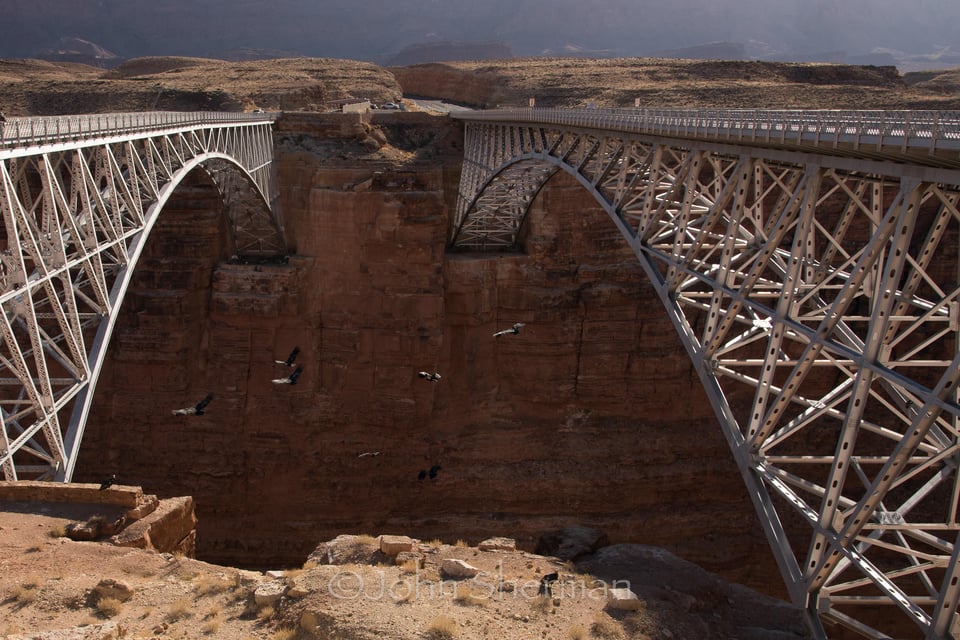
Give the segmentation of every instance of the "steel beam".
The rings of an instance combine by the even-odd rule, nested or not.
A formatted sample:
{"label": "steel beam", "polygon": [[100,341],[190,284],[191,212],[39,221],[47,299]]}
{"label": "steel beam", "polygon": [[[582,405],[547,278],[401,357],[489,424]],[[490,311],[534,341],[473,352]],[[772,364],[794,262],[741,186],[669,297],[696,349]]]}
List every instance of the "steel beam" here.
{"label": "steel beam", "polygon": [[168,198],[187,174],[195,170],[206,171],[219,191],[230,219],[235,254],[266,256],[286,254],[281,221],[276,206],[276,187],[272,172],[272,119],[241,114],[152,113],[42,118],[21,118],[8,120],[0,146],[0,214],[4,220],[0,242],[0,364],[0,467],[6,480],[31,478],[71,480],[92,396],[113,327],[129,280],[147,237]]}
{"label": "steel beam", "polygon": [[[598,201],[637,255],[696,366],[758,513],[793,602],[805,611],[813,635],[826,637],[820,620],[840,624],[872,639],[891,636],[871,613],[878,604],[891,604],[927,638],[945,639],[955,623],[960,590],[957,565],[960,386],[960,283],[957,279],[960,238],[960,167],[955,150],[960,132],[959,114],[732,112],[584,112],[534,109],[464,115],[467,143],[457,211],[451,230],[451,249],[518,251],[519,230],[537,193],[557,170],[571,174]],[[791,543],[780,513],[796,511],[810,529],[806,544]],[[753,391],[752,407],[740,409],[726,399],[746,388]]]}

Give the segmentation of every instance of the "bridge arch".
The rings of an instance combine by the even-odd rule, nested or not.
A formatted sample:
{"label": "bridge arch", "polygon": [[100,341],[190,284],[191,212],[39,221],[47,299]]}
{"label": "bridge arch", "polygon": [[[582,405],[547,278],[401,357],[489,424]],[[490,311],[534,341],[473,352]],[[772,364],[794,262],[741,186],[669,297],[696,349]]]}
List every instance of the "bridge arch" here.
{"label": "bridge arch", "polygon": [[[156,201],[145,212],[142,232],[128,245],[127,254],[129,262],[114,282],[109,294],[112,309],[120,309],[147,241],[164,208],[187,177],[198,171],[203,172],[220,192],[225,212],[230,217],[231,247],[233,255],[264,255],[263,249],[264,243],[275,239],[260,236],[249,226],[244,226],[243,222],[256,217],[256,212],[269,217],[269,207],[263,195],[256,186],[254,179],[233,157],[220,153],[211,153],[198,156],[181,166],[160,191]],[[87,360],[90,364],[89,381],[78,393],[64,438],[67,459],[57,478],[69,482],[74,472],[79,448],[91,406],[95,389],[119,314],[115,312],[107,315],[100,322],[91,341]],[[249,245],[252,239],[257,242],[256,249]],[[282,252],[269,251],[265,255],[277,255]]]}
{"label": "bridge arch", "polygon": [[[621,232],[653,284],[695,367],[737,463],[793,602],[805,611],[809,626],[818,637],[826,637],[821,617],[872,638],[888,637],[863,606],[893,605],[928,638],[947,638],[957,609],[958,479],[958,295],[956,247],[960,238],[960,173],[928,156],[920,165],[902,157],[893,162],[873,156],[852,162],[848,151],[738,144],[715,138],[698,140],[551,121],[552,114],[515,120],[484,114],[466,126],[466,155],[450,248],[472,251],[517,250],[523,222],[534,199],[555,172],[567,172],[589,191]],[[782,524],[798,516],[808,526],[806,545]]]}
{"label": "bridge arch", "polygon": [[158,113],[54,118],[17,119],[7,125],[0,151],[0,209],[3,220],[0,256],[0,404],[0,465],[6,479],[51,478],[70,481],[90,404],[116,318],[145,243],[163,209],[188,175],[201,175],[215,189],[229,220],[233,254],[258,257],[285,255],[286,249],[271,169],[272,153],[271,119],[263,115]]}

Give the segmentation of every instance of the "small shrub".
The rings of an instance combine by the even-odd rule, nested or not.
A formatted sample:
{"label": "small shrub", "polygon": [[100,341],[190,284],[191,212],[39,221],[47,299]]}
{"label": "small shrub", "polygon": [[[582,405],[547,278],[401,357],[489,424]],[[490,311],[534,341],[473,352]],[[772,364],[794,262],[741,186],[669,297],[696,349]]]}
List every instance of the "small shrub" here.
{"label": "small shrub", "polygon": [[232,584],[229,580],[215,576],[202,574],[196,582],[196,591],[200,596],[220,593],[229,589]]}
{"label": "small shrub", "polygon": [[437,548],[442,547],[444,543],[439,539],[434,539],[423,543],[427,546],[433,548]]}
{"label": "small shrub", "polygon": [[490,601],[487,593],[482,590],[479,590],[473,587],[468,583],[458,583],[454,600],[458,604],[466,606],[486,606]]}
{"label": "small shrub", "polygon": [[426,632],[426,637],[430,640],[451,640],[456,637],[457,625],[455,620],[445,615],[439,615],[431,622]]}
{"label": "small shrub", "polygon": [[297,630],[293,628],[278,628],[271,636],[271,640],[293,640],[297,635]]}
{"label": "small shrub", "polygon": [[594,620],[591,626],[591,634],[597,638],[611,639],[618,638],[622,636],[620,625],[610,617],[599,614]]}
{"label": "small shrub", "polygon": [[371,545],[375,545],[379,546],[379,542],[378,538],[368,534],[361,534],[357,535],[355,541],[359,544]]}
{"label": "small shrub", "polygon": [[319,625],[319,618],[315,612],[307,610],[301,616],[299,626],[301,630],[311,635],[315,634]]}
{"label": "small shrub", "polygon": [[575,625],[568,630],[567,637],[571,640],[585,640],[587,637],[587,632],[583,627],[579,625]]}
{"label": "small shrub", "polygon": [[100,624],[101,621],[95,616],[92,614],[90,614],[86,617],[80,621],[79,626],[88,626]]}
{"label": "small shrub", "polygon": [[271,606],[264,606],[257,611],[257,617],[262,620],[267,620],[273,617],[275,613],[275,609]]}
{"label": "small shrub", "polygon": [[204,615],[204,619],[210,619],[219,616],[223,610],[223,606],[220,604],[215,604],[208,609]]}
{"label": "small shrub", "polygon": [[470,546],[467,542],[462,539],[458,538],[454,546],[462,548]]}
{"label": "small shrub", "polygon": [[552,598],[545,596],[539,596],[531,602],[531,606],[534,611],[540,613],[548,613],[552,608]]}
{"label": "small shrub", "polygon": [[122,603],[118,598],[108,597],[103,597],[98,600],[96,607],[97,611],[102,615],[108,618],[111,618],[119,614],[122,608]]}
{"label": "small shrub", "polygon": [[23,606],[33,603],[37,599],[39,591],[36,585],[28,584],[21,584],[13,589],[11,597],[18,605]]}
{"label": "small shrub", "polygon": [[645,633],[652,630],[655,626],[654,622],[644,610],[631,613],[622,619],[624,628],[631,636],[646,637]]}
{"label": "small shrub", "polygon": [[403,562],[399,567],[401,572],[407,574],[414,574],[418,572],[420,568],[419,562],[416,558],[412,558]]}
{"label": "small shrub", "polygon": [[315,568],[320,565],[319,564],[319,563],[313,560],[308,560],[302,565],[302,569],[305,570],[309,570]]}
{"label": "small shrub", "polygon": [[172,603],[168,611],[167,617],[172,621],[178,620],[190,616],[191,600],[186,597],[181,597]]}
{"label": "small shrub", "polygon": [[204,634],[210,635],[218,632],[222,624],[222,619],[219,615],[215,615],[204,622],[201,629]]}

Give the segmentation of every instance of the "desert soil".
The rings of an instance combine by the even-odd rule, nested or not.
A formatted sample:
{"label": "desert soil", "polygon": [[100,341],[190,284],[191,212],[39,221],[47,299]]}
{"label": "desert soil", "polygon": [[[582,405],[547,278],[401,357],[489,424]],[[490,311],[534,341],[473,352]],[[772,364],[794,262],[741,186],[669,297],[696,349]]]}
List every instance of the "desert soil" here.
{"label": "desert soil", "polygon": [[[579,569],[571,562],[515,550],[483,550],[460,543],[413,542],[421,561],[382,554],[378,537],[346,535],[320,545],[301,568],[262,572],[215,565],[181,556],[116,546],[103,542],[75,542],[60,535],[68,523],[88,518],[103,507],[16,503],[0,503],[0,638],[61,638],[52,631],[73,629],[74,638],[224,638],[228,640],[311,638],[365,639],[608,638],[664,639],[743,638],[752,633],[777,633],[780,638],[803,637],[798,614],[787,605],[724,581],[659,549],[623,544],[601,550]],[[612,587],[630,586],[639,596],[636,611],[618,611],[607,606]],[[444,559],[461,559],[481,572],[476,577],[455,579],[440,572]],[[540,594],[541,577],[558,573],[551,598]],[[96,590],[103,580],[123,585],[116,591]]]}

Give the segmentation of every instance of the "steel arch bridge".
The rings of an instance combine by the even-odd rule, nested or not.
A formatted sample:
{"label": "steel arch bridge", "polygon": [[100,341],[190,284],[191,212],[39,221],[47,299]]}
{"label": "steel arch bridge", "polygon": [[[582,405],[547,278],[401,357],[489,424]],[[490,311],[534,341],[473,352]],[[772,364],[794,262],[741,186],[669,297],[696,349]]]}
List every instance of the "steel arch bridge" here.
{"label": "steel arch bridge", "polygon": [[824,621],[838,623],[870,638],[888,638],[887,617],[930,640],[955,637],[960,584],[958,504],[960,343],[960,279],[957,272],[960,247],[960,113],[924,112],[567,110],[520,109],[451,114],[465,121],[465,158],[450,245],[465,251],[517,250],[526,213],[541,187],[559,170],[574,176],[597,200],[629,244],[651,281],[699,373],[755,507],[793,602],[803,609],[813,634],[825,639]]}
{"label": "steel arch bridge", "polygon": [[4,479],[71,479],[93,393],[119,309],[148,235],[167,201],[187,175],[200,170],[218,190],[232,230],[232,248],[237,255],[259,257],[285,254],[286,248],[276,204],[277,192],[273,170],[272,116],[263,114],[154,112],[42,118],[10,119],[0,131],[0,302],[0,460]]}

